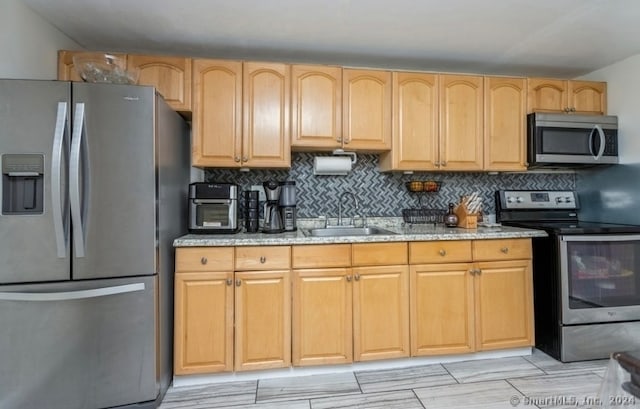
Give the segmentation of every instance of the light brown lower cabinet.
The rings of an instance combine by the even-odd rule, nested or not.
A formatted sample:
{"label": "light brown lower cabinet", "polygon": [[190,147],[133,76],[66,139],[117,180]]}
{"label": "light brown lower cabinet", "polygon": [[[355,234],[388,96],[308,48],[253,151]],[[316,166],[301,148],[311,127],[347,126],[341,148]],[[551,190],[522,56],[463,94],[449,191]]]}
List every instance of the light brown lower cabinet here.
{"label": "light brown lower cabinet", "polygon": [[[433,255],[441,255],[443,263],[415,264],[410,265],[411,311],[411,352],[413,356],[460,353],[517,347],[531,346],[534,342],[531,249],[530,239],[467,241],[444,243],[435,242],[410,244],[410,252],[414,261]],[[446,261],[462,261],[465,246],[469,249],[467,262],[446,263]],[[458,251],[449,253],[445,246]],[[446,259],[451,255],[453,260]]]}
{"label": "light brown lower cabinet", "polygon": [[[293,246],[294,277],[293,282],[293,364],[299,366],[344,363],[409,356],[408,272],[406,243],[377,243],[373,244],[302,246]],[[331,263],[331,267],[295,269],[297,267],[316,267]],[[334,267],[338,264],[344,266],[351,265],[355,267]],[[314,253],[314,258],[305,257]]]}
{"label": "light brown lower cabinet", "polygon": [[[291,363],[291,286],[289,269],[233,272],[234,248],[181,248],[176,251],[175,295],[174,306],[174,373],[178,375],[288,367]],[[254,265],[251,257],[265,258],[264,267],[269,268],[274,263],[282,267],[282,257],[271,257],[250,251],[236,254],[242,256],[242,260],[236,260],[234,265]],[[284,248],[285,268],[289,265],[288,247],[280,247],[274,253],[280,256]],[[269,254],[269,246],[263,246],[265,254]],[[230,271],[212,271],[226,268]]]}

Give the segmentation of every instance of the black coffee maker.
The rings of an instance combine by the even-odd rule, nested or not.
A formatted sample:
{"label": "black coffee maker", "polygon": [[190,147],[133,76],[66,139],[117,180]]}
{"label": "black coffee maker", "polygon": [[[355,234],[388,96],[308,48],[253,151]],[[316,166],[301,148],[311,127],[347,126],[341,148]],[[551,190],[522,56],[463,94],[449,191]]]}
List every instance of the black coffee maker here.
{"label": "black coffee maker", "polygon": [[274,181],[265,181],[263,185],[266,197],[266,201],[264,205],[264,219],[262,231],[264,233],[280,233],[284,231],[284,227],[280,211],[280,207],[279,205],[282,186],[281,186],[280,182]]}

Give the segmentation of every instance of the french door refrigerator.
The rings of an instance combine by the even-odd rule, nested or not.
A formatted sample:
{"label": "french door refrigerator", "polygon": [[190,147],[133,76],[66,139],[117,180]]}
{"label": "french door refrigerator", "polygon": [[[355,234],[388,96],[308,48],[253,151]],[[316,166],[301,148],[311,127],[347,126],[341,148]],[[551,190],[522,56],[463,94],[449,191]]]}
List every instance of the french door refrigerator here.
{"label": "french door refrigerator", "polygon": [[2,166],[0,228],[0,409],[24,409],[43,408],[58,409],[121,407],[150,408],[158,405],[172,378],[173,239],[187,231],[186,203],[190,164],[188,125],[170,109],[152,87],[23,80],[0,80],[0,161]]}

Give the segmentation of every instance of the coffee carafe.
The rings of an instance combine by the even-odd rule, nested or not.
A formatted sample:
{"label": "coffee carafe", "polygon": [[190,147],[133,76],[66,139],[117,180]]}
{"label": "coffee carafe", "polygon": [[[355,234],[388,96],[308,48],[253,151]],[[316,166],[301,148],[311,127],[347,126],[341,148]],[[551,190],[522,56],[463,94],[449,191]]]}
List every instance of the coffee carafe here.
{"label": "coffee carafe", "polygon": [[266,195],[266,201],[264,205],[264,219],[262,233],[280,233],[284,231],[284,228],[281,216],[279,203],[281,191],[281,186],[280,182],[274,181],[268,181],[263,183],[263,187]]}
{"label": "coffee carafe", "polygon": [[296,204],[295,181],[286,181],[281,183],[282,188],[279,201],[283,224],[284,231],[296,231]]}

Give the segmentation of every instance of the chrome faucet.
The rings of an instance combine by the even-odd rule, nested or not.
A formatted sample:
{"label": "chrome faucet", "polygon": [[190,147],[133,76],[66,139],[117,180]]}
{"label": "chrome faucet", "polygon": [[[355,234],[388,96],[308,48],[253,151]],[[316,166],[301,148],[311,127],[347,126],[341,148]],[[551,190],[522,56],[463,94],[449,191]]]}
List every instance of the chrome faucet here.
{"label": "chrome faucet", "polygon": [[[349,191],[345,191],[340,195],[339,200],[338,221],[338,226],[342,226],[343,212],[342,206],[343,198],[348,195],[352,197],[354,202],[354,212],[356,216],[358,215],[359,207],[359,203],[357,198],[356,195]],[[351,225],[353,225],[353,219],[352,217],[352,221]]]}

